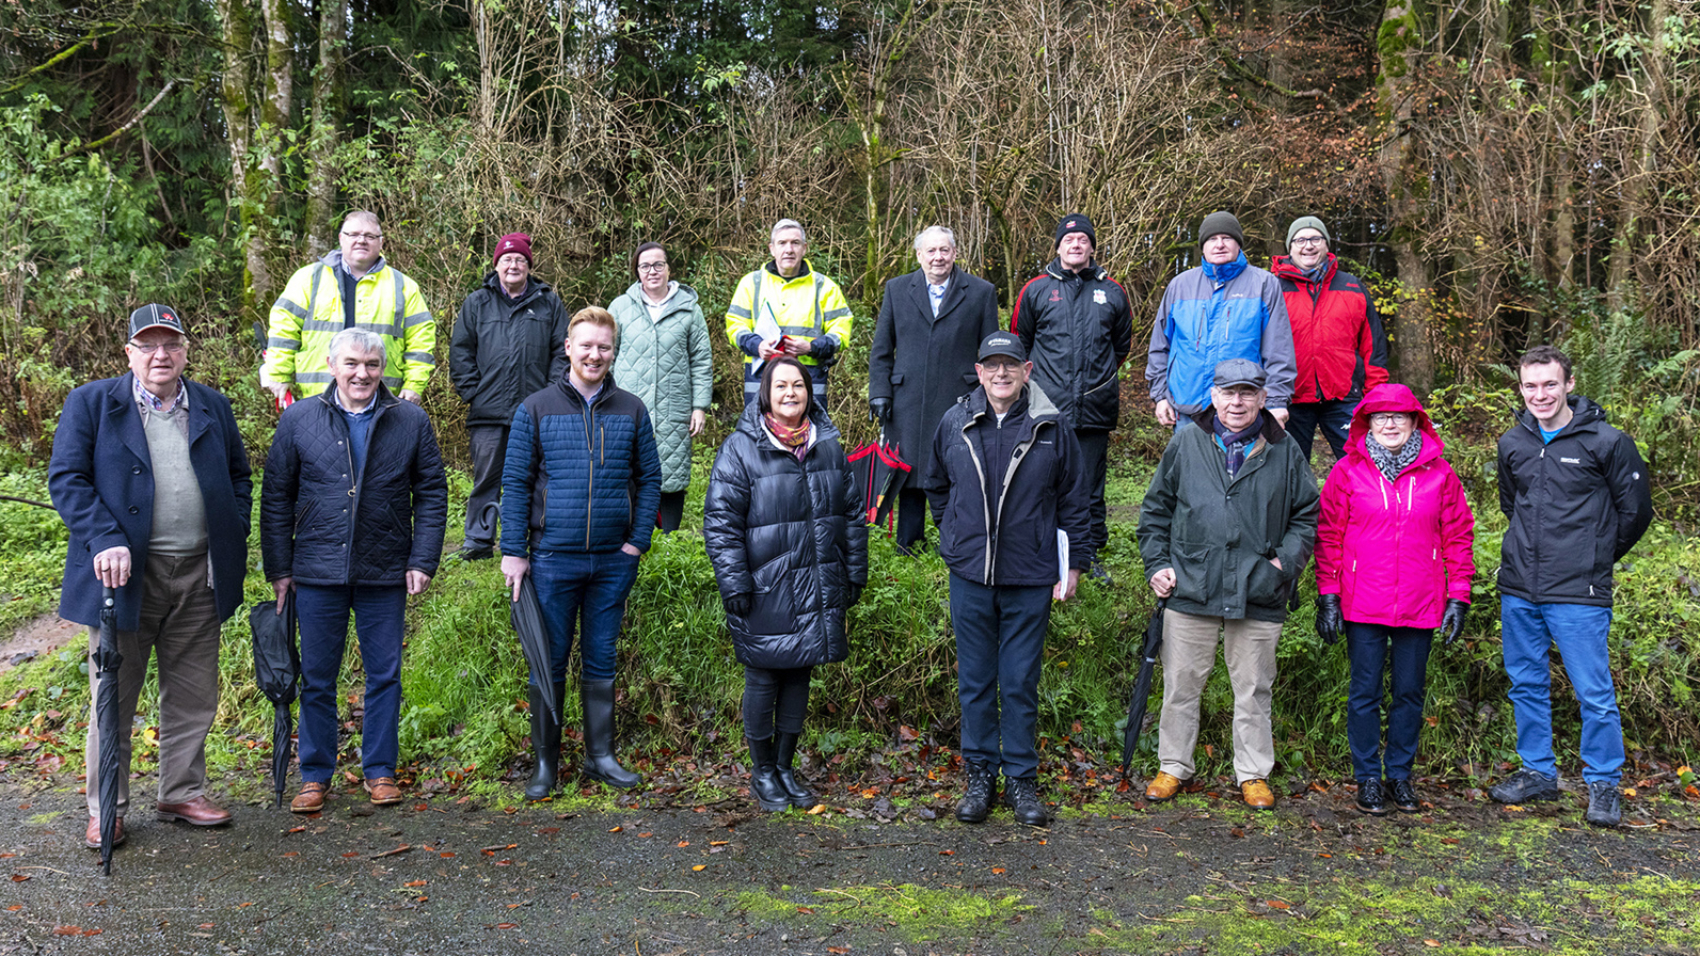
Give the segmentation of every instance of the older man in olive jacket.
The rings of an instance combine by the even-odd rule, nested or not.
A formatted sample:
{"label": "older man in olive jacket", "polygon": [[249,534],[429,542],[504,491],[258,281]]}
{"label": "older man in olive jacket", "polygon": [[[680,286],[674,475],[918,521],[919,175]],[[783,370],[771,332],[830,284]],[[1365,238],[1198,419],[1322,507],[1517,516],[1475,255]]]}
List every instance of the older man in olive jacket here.
{"label": "older man in olive jacket", "polygon": [[997,290],[991,283],[967,273],[955,265],[957,250],[954,232],[937,224],[920,231],[914,242],[920,268],[887,282],[869,355],[869,413],[898,445],[899,455],[913,468],[908,481],[899,493],[895,542],[905,554],[923,539],[927,500],[920,484],[930,465],[932,440],[939,421],[959,399],[979,386],[974,362],[980,342],[998,328]]}
{"label": "older man in olive jacket", "polygon": [[1197,428],[1180,429],[1172,436],[1143,502],[1138,535],[1141,554],[1154,592],[1167,601],[1162,652],[1164,695],[1158,743],[1160,770],[1145,792],[1148,800],[1168,800],[1193,773],[1201,693],[1213,668],[1219,633],[1235,699],[1233,734],[1235,772],[1248,806],[1270,810],[1275,800],[1266,780],[1274,765],[1270,702],[1276,670],[1276,646],[1294,581],[1314,550],[1320,496],[1305,456],[1265,406],[1267,373],[1247,359],[1231,359],[1215,366],[1210,405],[1192,418]]}

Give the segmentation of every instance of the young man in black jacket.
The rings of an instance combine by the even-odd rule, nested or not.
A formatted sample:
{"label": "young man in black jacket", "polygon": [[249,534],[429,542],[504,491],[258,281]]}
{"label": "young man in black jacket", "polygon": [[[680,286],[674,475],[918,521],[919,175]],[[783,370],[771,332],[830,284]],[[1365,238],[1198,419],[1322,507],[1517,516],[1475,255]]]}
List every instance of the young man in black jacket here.
{"label": "young man in black jacket", "polygon": [[1625,752],[1608,653],[1614,563],[1623,558],[1648,528],[1653,515],[1647,470],[1632,439],[1607,423],[1603,408],[1572,391],[1576,386],[1569,357],[1553,346],[1540,346],[1522,355],[1519,365],[1520,391],[1527,408],[1498,442],[1499,505],[1511,522],[1502,542],[1502,563],[1498,573],[1504,660],[1510,680],[1522,769],[1491,789],[1490,795],[1501,804],[1558,799],[1558,776],[1552,741],[1549,650],[1556,645],[1579,702],[1582,720],[1581,751],[1589,794],[1588,823],[1615,827],[1621,820],[1620,774]]}
{"label": "young man in black jacket", "polygon": [[[940,553],[950,570],[951,621],[957,640],[959,694],[963,711],[961,750],[969,768],[968,792],[956,808],[957,819],[978,824],[989,815],[1000,769],[1007,783],[1006,797],[1020,823],[1043,827],[1049,820],[1036,788],[1037,682],[1051,602],[1069,600],[1092,557],[1081,455],[1073,430],[1042,389],[1029,382],[1033,369],[1019,340],[1011,333],[994,332],[981,342],[976,370],[980,385],[947,413],[937,429],[923,486],[940,533]],[[1061,572],[1059,532],[1069,541],[1067,572]]]}

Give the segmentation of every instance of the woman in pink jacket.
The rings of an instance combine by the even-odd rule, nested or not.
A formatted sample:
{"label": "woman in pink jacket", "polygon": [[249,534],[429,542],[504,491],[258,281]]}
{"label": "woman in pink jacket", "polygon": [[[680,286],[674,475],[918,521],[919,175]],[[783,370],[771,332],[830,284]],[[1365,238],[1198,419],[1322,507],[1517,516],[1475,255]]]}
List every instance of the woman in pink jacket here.
{"label": "woman in pink jacket", "polygon": [[[1423,713],[1427,663],[1434,627],[1439,626],[1448,645],[1460,634],[1471,595],[1474,518],[1458,476],[1442,457],[1444,446],[1421,404],[1405,385],[1381,384],[1369,391],[1354,412],[1344,458],[1336,463],[1323,488],[1315,558],[1318,587],[1316,632],[1330,645],[1345,633],[1351,669],[1347,724],[1361,812],[1385,815],[1389,799],[1401,811],[1416,812],[1420,805],[1410,780]],[[1380,746],[1383,673],[1390,672],[1391,704],[1388,709],[1385,754]]]}

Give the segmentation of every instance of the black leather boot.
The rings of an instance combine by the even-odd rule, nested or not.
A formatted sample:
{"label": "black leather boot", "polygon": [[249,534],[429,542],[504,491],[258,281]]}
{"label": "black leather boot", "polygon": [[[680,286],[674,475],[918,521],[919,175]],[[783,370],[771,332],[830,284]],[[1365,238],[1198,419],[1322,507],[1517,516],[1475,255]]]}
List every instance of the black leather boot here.
{"label": "black leather boot", "polygon": [[1048,826],[1049,817],[1037,792],[1035,778],[1014,778],[1006,780],[1005,793],[1005,800],[1013,809],[1016,822],[1025,825],[1039,827]]}
{"label": "black leather boot", "polygon": [[955,815],[959,821],[967,823],[981,823],[987,819],[996,797],[996,772],[985,763],[970,761],[967,768],[968,779],[965,795],[956,806]]}
{"label": "black leather boot", "polygon": [[762,810],[772,812],[783,811],[791,808],[791,800],[780,779],[777,768],[776,746],[774,738],[761,739],[745,738],[752,758],[750,791]]}
{"label": "black leather boot", "polygon": [[584,755],[583,774],[618,789],[632,789],[642,782],[640,777],[622,767],[613,755],[614,727],[614,680],[581,680],[581,695],[584,713]]}
{"label": "black leather boot", "polygon": [[[537,762],[535,773],[525,788],[525,799],[534,801],[540,800],[550,795],[556,784],[558,776],[561,735],[561,724],[559,720],[550,716],[542,689],[534,686],[529,688],[531,739]],[[557,692],[557,708],[560,699]]]}
{"label": "black leather boot", "polygon": [[776,757],[776,767],[779,780],[793,807],[806,810],[812,808],[819,802],[817,796],[794,771],[794,759],[800,735],[795,733],[778,732],[775,737]]}

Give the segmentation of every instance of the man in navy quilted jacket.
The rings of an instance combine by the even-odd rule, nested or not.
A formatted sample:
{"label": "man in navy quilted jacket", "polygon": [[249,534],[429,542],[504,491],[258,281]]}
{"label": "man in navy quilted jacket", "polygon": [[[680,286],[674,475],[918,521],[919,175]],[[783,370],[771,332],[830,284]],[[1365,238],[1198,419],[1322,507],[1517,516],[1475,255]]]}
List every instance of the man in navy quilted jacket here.
{"label": "man in navy quilted jacket", "polygon": [[552,674],[530,674],[532,741],[537,754],[537,771],[526,790],[527,799],[545,798],[557,782],[561,724],[550,717],[544,692],[561,702],[574,631],[579,631],[583,670],[580,687],[584,711],[585,776],[622,789],[634,788],[641,780],[613,758],[615,644],[642,553],[648,550],[661,493],[661,467],[649,414],[640,399],[616,386],[611,374],[619,327],[609,311],[593,306],[578,311],[569,322],[566,348],[570,369],[565,377],[526,398],[514,414],[502,475],[501,568],[516,601],[522,579],[531,574],[551,644]]}

